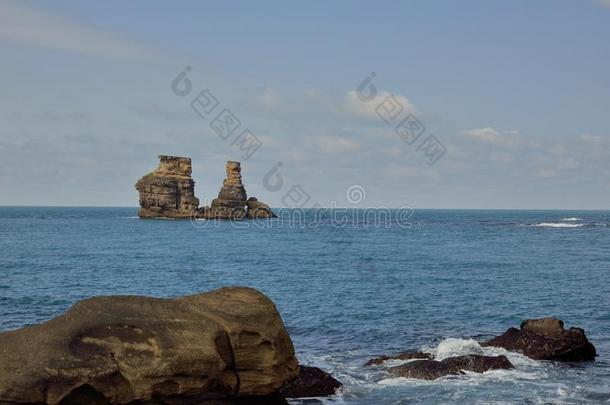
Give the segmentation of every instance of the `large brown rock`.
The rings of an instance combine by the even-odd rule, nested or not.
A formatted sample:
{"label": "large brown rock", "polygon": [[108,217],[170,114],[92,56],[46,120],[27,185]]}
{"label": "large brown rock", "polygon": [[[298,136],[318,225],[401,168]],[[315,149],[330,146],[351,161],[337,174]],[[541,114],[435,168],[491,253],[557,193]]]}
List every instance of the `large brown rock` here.
{"label": "large brown rock", "polygon": [[198,207],[199,202],[194,193],[194,182],[191,177],[192,168],[190,158],[161,155],[158,169],[141,178],[135,186],[139,193],[139,201],[140,205],[139,216],[143,218],[156,218],[160,217],[173,218],[189,218]]}
{"label": "large brown rock", "polygon": [[510,369],[514,367],[505,356],[464,355],[445,359],[441,361],[431,360],[417,360],[398,366],[389,369],[390,373],[400,377],[412,378],[419,379],[432,380],[449,375],[457,375],[464,374],[464,371],[471,371],[480,373],[494,369]]}
{"label": "large brown rock", "polygon": [[249,288],[236,287],[220,289],[207,293],[171,299],[160,299],[136,296],[115,296],[91,298],[78,303],[64,314],[45,323],[0,334],[0,403],[28,403],[45,404],[88,403],[92,404],[163,403],[168,404],[207,403],[213,400],[229,403],[251,397],[272,396],[261,403],[282,403],[276,392],[299,375],[299,370],[292,343],[273,303],[261,293]]}
{"label": "large brown rock", "polygon": [[342,385],[340,382],[324,371],[316,367],[304,366],[299,366],[299,375],[295,380],[283,387],[279,392],[287,398],[295,398],[318,397],[334,395]]}
{"label": "large brown rock", "polygon": [[509,328],[505,333],[482,344],[484,346],[496,346],[509,350],[519,352],[530,358],[538,360],[569,361],[574,362],[595,360],[596,349],[588,340],[583,329],[573,327],[568,330],[564,329],[564,322],[555,318],[524,320],[519,329]]}

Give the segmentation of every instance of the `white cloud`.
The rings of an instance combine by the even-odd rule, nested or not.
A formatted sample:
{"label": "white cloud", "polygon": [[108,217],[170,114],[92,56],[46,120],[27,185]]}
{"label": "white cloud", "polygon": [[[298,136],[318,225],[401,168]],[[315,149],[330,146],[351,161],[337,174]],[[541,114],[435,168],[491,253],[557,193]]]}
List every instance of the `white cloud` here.
{"label": "white cloud", "polygon": [[369,101],[363,101],[359,99],[356,91],[352,90],[347,92],[344,99],[344,110],[355,117],[382,120],[378,112],[391,110],[391,114],[396,114],[396,116],[402,116],[405,114],[416,114],[417,110],[407,97],[399,95],[395,95],[386,91],[379,91],[375,97]]}
{"label": "white cloud", "polygon": [[0,39],[26,45],[73,52],[98,56],[128,58],[153,57],[153,52],[133,42],[128,41],[111,34],[89,28],[66,18],[42,10],[29,7],[20,2],[2,1],[0,5]]}
{"label": "white cloud", "polygon": [[268,112],[272,112],[277,110],[280,104],[279,102],[280,98],[278,93],[271,88],[267,87],[256,97],[256,102],[258,107],[263,111]]}
{"label": "white cloud", "polygon": [[491,156],[491,160],[495,162],[502,163],[509,163],[513,162],[514,158],[512,154],[504,152],[499,152],[501,153],[492,153]]}
{"label": "white cloud", "polygon": [[602,139],[600,136],[588,134],[581,134],[579,137],[580,140],[586,143],[591,144],[598,144],[602,143]]}
{"label": "white cloud", "polygon": [[485,127],[476,129],[462,130],[461,134],[469,138],[478,142],[491,144],[493,145],[512,148],[524,143],[518,132],[513,130],[509,131],[499,131],[491,127]]}
{"label": "white cloud", "polygon": [[321,152],[328,153],[338,153],[353,152],[359,150],[361,147],[359,143],[351,139],[342,137],[318,136],[319,137],[310,138],[309,140],[311,144],[318,148]]}
{"label": "white cloud", "polygon": [[557,174],[557,172],[555,170],[547,168],[540,168],[542,169],[538,169],[536,173],[537,176],[543,178],[551,178],[556,176]]}
{"label": "white cloud", "polygon": [[569,151],[568,147],[565,144],[561,143],[556,143],[558,144],[554,144],[549,147],[548,146],[548,151],[553,155],[559,156],[564,155],[566,155]]}
{"label": "white cloud", "polygon": [[381,176],[391,179],[418,178],[438,178],[438,173],[434,169],[418,167],[413,165],[397,164],[391,163],[381,168],[378,172]]}

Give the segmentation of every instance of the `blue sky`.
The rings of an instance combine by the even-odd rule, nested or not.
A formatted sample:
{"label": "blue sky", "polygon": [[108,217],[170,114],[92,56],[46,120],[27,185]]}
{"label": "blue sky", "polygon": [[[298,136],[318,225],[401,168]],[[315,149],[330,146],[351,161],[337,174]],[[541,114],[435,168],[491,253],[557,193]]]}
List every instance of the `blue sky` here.
{"label": "blue sky", "polygon": [[[247,192],[277,207],[286,205],[284,195],[297,185],[311,197],[305,205],[349,205],[345,190],[357,184],[367,192],[361,206],[432,208],[528,208],[607,209],[610,197],[610,0],[539,1],[283,2],[182,2],[178,5],[159,1],[0,1],[0,49],[2,56],[0,83],[0,205],[65,205],[136,206],[135,180],[156,167],[159,153],[193,157],[196,193],[203,202],[215,197],[223,181],[225,160],[241,160]],[[257,137],[263,145],[247,159],[233,141],[221,139],[209,126],[213,117],[200,118],[188,103],[203,89],[209,89],[223,108],[227,108]],[[434,134],[447,151],[432,167],[417,144],[409,145],[394,133],[395,120],[388,124],[375,111],[390,97],[402,107],[403,115],[413,114],[426,128],[422,139]],[[171,81],[188,65],[193,91],[183,98],[172,93]],[[356,88],[373,71],[377,96],[366,103],[357,97]],[[266,187],[263,178],[279,162],[283,187],[276,191]]]}

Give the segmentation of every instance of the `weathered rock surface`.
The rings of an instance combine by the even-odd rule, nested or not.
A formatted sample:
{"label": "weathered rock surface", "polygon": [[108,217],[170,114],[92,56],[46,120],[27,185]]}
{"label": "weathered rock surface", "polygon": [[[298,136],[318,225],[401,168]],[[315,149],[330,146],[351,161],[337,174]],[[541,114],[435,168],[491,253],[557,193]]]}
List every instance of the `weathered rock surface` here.
{"label": "weathered rock surface", "polygon": [[240,162],[232,161],[228,161],[226,165],[226,172],[227,176],[219,193],[217,198],[212,201],[211,206],[209,210],[203,210],[202,212],[207,218],[228,219],[243,219],[246,215],[245,209],[247,197],[244,185],[242,183]]}
{"label": "weathered rock surface", "polygon": [[340,382],[324,371],[316,367],[303,366],[299,366],[299,375],[295,380],[283,387],[280,391],[281,394],[288,398],[320,397],[334,395],[342,385]]}
{"label": "weathered rock surface", "polygon": [[240,162],[232,161],[228,161],[226,165],[226,170],[227,176],[219,193],[217,198],[213,200],[210,207],[203,207],[197,211],[197,217],[207,219],[230,219],[237,220],[245,218],[251,219],[260,218],[270,218],[275,216],[268,205],[258,201],[254,196],[247,199],[245,188],[242,182]]}
{"label": "weathered rock surface", "polygon": [[396,355],[390,356],[386,355],[371,359],[366,362],[364,366],[378,365],[383,363],[389,360],[401,360],[424,359],[433,359],[432,355],[428,353],[408,351],[407,352],[403,352]]}
{"label": "weathered rock surface", "polygon": [[249,288],[235,287],[220,289],[207,293],[171,299],[162,299],[134,296],[115,296],[91,298],[78,303],[64,314],[45,323],[0,334],[0,403],[65,404],[69,403],[106,404],[170,404],[233,403],[258,398],[260,403],[284,403],[277,391],[298,376],[299,372],[292,343],[273,303],[261,293]]}
{"label": "weathered rock surface", "polygon": [[464,370],[481,373],[493,369],[510,369],[514,367],[505,356],[464,355],[445,359],[441,361],[431,360],[417,360],[398,366],[389,369],[390,373],[400,377],[433,380],[444,376],[464,374]]}
{"label": "weathered rock surface", "polygon": [[262,202],[258,201],[258,199],[254,197],[251,197],[246,201],[247,205],[247,217],[251,219],[255,219],[270,218],[276,217],[276,216],[268,205]]}
{"label": "weathered rock surface", "polygon": [[573,327],[568,330],[564,329],[564,322],[555,318],[524,320],[519,329],[509,328],[505,333],[482,344],[484,346],[496,346],[509,350],[519,352],[530,358],[538,360],[570,361],[572,362],[595,361],[596,349],[588,340],[583,329]]}
{"label": "weathered rock surface", "polygon": [[140,205],[139,216],[145,218],[165,217],[170,218],[189,218],[198,207],[199,202],[194,193],[194,182],[191,177],[192,168],[190,158],[161,155],[158,169],[141,178],[135,186],[139,193],[139,201]]}

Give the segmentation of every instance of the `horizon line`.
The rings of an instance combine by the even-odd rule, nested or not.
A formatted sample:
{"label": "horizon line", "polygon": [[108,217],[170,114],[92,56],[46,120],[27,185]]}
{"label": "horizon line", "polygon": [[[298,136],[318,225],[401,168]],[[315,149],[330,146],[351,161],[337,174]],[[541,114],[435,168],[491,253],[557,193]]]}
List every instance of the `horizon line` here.
{"label": "horizon line", "polygon": [[[444,210],[467,211],[554,211],[580,211],[603,212],[610,211],[610,208],[606,209],[576,208],[450,208],[442,207],[444,208],[402,207],[336,207],[333,209],[352,209],[356,210],[377,209],[402,209],[423,210]],[[6,205],[0,204],[0,209],[3,208],[113,208],[138,209],[141,207],[135,206],[124,206],[118,205],[114,206],[108,205]],[[294,210],[301,209],[331,209],[331,207],[292,207],[270,207],[275,210],[288,209]]]}

